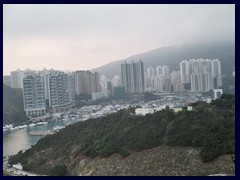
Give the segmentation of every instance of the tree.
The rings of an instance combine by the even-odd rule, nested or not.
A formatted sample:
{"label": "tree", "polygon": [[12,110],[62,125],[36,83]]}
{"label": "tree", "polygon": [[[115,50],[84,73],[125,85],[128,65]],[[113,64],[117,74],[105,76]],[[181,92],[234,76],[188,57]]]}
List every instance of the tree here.
{"label": "tree", "polygon": [[66,176],[67,174],[67,169],[66,165],[56,165],[51,169],[50,174],[50,175],[55,176]]}

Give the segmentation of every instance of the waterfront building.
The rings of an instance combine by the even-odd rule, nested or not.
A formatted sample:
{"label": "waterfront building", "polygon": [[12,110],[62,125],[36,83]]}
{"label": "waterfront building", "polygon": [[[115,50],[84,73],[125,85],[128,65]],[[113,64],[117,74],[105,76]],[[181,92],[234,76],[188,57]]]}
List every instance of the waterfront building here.
{"label": "waterfront building", "polygon": [[40,74],[28,74],[30,75],[26,75],[23,79],[23,89],[24,109],[28,117],[32,117],[44,115],[46,111],[45,94],[44,83],[44,79],[42,75]]}
{"label": "waterfront building", "polygon": [[57,111],[67,109],[74,105],[75,92],[74,91],[74,79],[73,74],[69,73],[69,74],[63,72],[55,71],[54,73],[54,71],[50,73],[48,77],[48,88],[49,106],[53,108],[54,111]]}

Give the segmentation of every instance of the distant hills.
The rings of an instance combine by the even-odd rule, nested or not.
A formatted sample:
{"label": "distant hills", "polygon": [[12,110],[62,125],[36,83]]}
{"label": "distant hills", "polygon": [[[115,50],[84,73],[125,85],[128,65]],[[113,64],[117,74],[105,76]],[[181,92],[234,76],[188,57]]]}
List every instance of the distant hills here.
{"label": "distant hills", "polygon": [[[223,161],[223,170],[219,169],[219,163],[210,168],[208,163],[216,159],[221,155],[235,155],[235,95],[224,94],[218,99],[209,104],[200,101],[193,104],[194,110],[190,111],[184,110],[176,114],[170,108],[143,116],[138,116],[134,115],[134,108],[125,109],[109,115],[108,116],[76,123],[68,126],[62,130],[55,134],[47,136],[39,140],[38,143],[24,153],[20,152],[16,155],[10,158],[11,165],[20,161],[25,170],[35,172],[40,174],[61,175],[77,175],[81,174],[110,175],[170,175],[174,174],[193,175],[202,175],[222,173],[227,173],[229,165],[226,166],[226,160]],[[104,170],[98,164],[101,162],[107,166]],[[181,147],[192,148],[183,152],[182,153]],[[176,167],[176,170],[166,170],[170,167]],[[227,160],[231,162],[231,157],[227,156]],[[165,146],[168,150],[163,150]],[[157,146],[159,150],[155,149]]]}
{"label": "distant hills", "polygon": [[28,120],[27,119],[27,118],[24,111],[23,102],[23,94],[22,89],[16,89],[6,86],[8,85],[3,84],[3,122],[4,124],[11,123],[20,123]]}
{"label": "distant hills", "polygon": [[112,78],[115,74],[120,75],[121,71],[120,64],[125,61],[129,62],[133,60],[136,61],[140,59],[144,62],[145,68],[166,65],[170,67],[170,71],[174,70],[178,70],[180,69],[179,65],[180,61],[187,59],[188,60],[193,58],[197,59],[198,58],[211,59],[218,58],[222,63],[222,74],[224,75],[231,76],[233,70],[235,70],[235,43],[231,42],[220,42],[216,43],[204,43],[188,44],[176,46],[164,47],[159,48],[142,53],[137,54],[129,57],[125,59],[112,62],[103,66],[91,70],[99,73],[105,75],[109,78]]}

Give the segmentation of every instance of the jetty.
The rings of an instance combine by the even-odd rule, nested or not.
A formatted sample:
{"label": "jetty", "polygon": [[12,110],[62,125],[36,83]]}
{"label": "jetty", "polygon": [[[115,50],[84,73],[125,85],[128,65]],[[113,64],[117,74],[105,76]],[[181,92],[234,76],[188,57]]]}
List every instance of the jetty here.
{"label": "jetty", "polygon": [[31,131],[30,130],[29,135],[44,136],[54,134],[54,132],[50,131]]}

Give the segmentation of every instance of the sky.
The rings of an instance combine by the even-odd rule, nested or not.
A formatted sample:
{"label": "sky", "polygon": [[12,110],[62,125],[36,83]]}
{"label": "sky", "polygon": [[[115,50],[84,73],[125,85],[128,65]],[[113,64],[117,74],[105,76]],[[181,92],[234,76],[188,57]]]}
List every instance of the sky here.
{"label": "sky", "polygon": [[28,68],[35,70],[40,70],[44,68],[60,70],[86,70],[98,67],[113,61],[124,59],[132,55],[148,51],[157,48],[168,46],[199,42],[235,41],[235,5],[228,4],[216,5],[207,4],[189,5],[180,4],[176,5],[159,4],[125,5],[101,5],[81,4],[69,5],[65,4],[61,5],[51,4],[44,5],[8,4],[3,4],[3,75],[9,75],[11,71],[19,69],[24,70]]}

